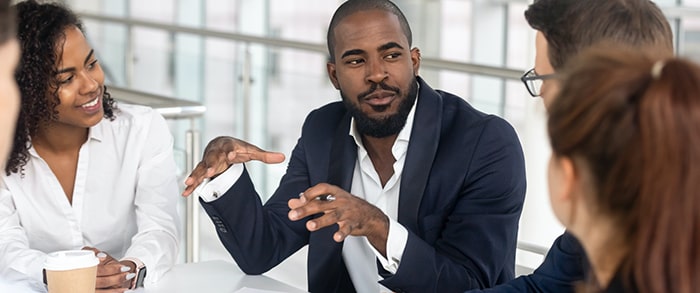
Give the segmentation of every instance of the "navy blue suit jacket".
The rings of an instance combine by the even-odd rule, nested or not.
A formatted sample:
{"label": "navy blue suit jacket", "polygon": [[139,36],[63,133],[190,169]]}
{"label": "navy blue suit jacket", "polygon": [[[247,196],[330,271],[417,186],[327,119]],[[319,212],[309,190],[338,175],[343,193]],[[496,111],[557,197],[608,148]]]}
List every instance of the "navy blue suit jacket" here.
{"label": "navy blue suit jacket", "polygon": [[470,292],[509,293],[571,293],[575,292],[575,284],[584,280],[589,267],[585,253],[582,247],[576,238],[571,234],[566,232],[555,240],[543,262],[532,274],[525,276],[521,276],[512,281],[487,290],[475,290]]}
{"label": "navy blue suit jacket", "polygon": [[[391,274],[378,267],[384,278],[381,283],[389,289],[399,292],[461,292],[473,288],[486,288],[514,278],[514,263],[518,225],[526,188],[524,162],[520,143],[512,127],[501,118],[476,111],[461,98],[445,92],[434,90],[419,78],[420,88],[413,126],[400,186],[398,220],[410,233],[397,273]],[[358,149],[349,133],[350,116],[342,102],[334,102],[311,112],[307,117],[299,140],[292,153],[286,172],[274,194],[263,206],[246,172],[222,197],[212,202],[202,204],[216,226],[220,239],[243,271],[249,274],[261,274],[275,266],[308,243],[308,289],[312,292],[353,292],[354,288],[341,254],[343,243],[336,243],[331,237],[337,230],[337,224],[311,233],[305,227],[306,220],[289,221],[287,201],[314,184],[328,182],[350,190]]]}

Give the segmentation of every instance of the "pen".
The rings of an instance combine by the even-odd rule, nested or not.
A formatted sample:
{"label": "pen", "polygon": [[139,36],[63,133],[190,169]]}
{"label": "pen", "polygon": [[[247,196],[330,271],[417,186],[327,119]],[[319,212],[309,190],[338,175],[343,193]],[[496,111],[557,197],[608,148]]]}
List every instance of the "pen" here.
{"label": "pen", "polygon": [[[335,196],[329,194],[327,195],[323,195],[316,198],[317,200],[326,201],[334,201],[336,199]],[[298,194],[300,198],[304,196],[304,193],[303,192]]]}

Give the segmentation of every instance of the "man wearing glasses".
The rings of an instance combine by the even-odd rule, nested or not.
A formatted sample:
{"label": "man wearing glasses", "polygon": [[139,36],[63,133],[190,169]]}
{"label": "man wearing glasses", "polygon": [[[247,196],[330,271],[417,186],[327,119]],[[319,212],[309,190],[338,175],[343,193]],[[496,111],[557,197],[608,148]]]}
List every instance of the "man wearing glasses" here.
{"label": "man wearing glasses", "polygon": [[[525,12],[525,17],[532,28],[536,30],[536,46],[535,67],[524,74],[521,79],[530,95],[534,97],[542,97],[545,107],[549,106],[558,93],[559,87],[556,73],[563,69],[566,62],[583,50],[601,42],[631,46],[659,58],[673,55],[673,36],[668,22],[659,8],[650,0],[536,0]],[[519,277],[507,283],[484,291],[491,292],[575,292],[575,283],[583,281],[590,269],[583,249],[576,238],[567,232],[555,240],[542,264],[532,274]]]}
{"label": "man wearing glasses", "polygon": [[524,83],[529,94],[533,97],[540,97],[540,90],[542,86],[544,80],[552,79],[556,77],[556,74],[549,74],[541,75],[536,72],[534,67],[525,73],[520,79]]}

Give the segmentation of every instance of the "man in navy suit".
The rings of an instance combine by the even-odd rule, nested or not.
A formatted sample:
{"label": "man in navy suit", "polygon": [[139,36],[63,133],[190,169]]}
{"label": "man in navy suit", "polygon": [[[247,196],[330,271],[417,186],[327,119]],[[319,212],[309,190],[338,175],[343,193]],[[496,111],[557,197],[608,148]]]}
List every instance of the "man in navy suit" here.
{"label": "man in navy suit", "polygon": [[[673,55],[673,35],[667,20],[660,9],[650,0],[536,0],[524,14],[531,28],[537,30],[536,41],[535,67],[522,77],[529,93],[534,97],[542,97],[546,108],[557,95],[559,86],[556,73],[564,69],[565,63],[581,51],[600,42],[610,42],[633,47],[659,58]],[[531,275],[522,276],[510,282],[485,291],[490,292],[575,292],[575,283],[584,280],[589,267],[583,248],[575,237],[567,232],[556,239],[544,261]]]}
{"label": "man in navy suit", "polygon": [[[185,196],[195,192],[217,228],[219,238],[244,272],[251,274],[263,274],[308,243],[308,289],[312,292],[380,292],[384,287],[397,292],[461,292],[468,289],[489,287],[514,278],[514,257],[518,227],[526,187],[523,155],[519,141],[512,127],[503,119],[477,111],[461,98],[432,88],[419,77],[420,50],[411,46],[411,30],[403,14],[392,2],[384,0],[349,0],[337,9],[330,23],[327,38],[330,57],[327,67],[329,78],[342,97],[342,102],[329,103],[308,115],[284,176],[272,197],[263,205],[242,163],[252,160],[274,163],[284,161],[284,155],[264,151],[248,143],[229,137],[215,138],[206,148],[204,158],[186,181]],[[205,178],[214,178],[201,185]]]}

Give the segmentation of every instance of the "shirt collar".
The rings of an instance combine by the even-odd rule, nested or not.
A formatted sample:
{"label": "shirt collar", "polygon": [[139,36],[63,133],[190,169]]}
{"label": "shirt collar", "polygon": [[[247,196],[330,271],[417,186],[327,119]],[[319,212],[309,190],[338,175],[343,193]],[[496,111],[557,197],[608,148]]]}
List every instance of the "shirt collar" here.
{"label": "shirt collar", "polygon": [[103,138],[104,134],[103,133],[103,123],[105,123],[108,118],[103,118],[99,123],[89,128],[88,139],[89,140],[93,139],[99,142],[101,142]]}
{"label": "shirt collar", "polygon": [[[104,123],[105,119],[104,117],[98,124],[89,128],[88,138],[87,141],[94,140],[101,142],[103,138],[103,129],[102,124]],[[40,157],[34,148],[31,144],[28,150],[31,156]]]}

